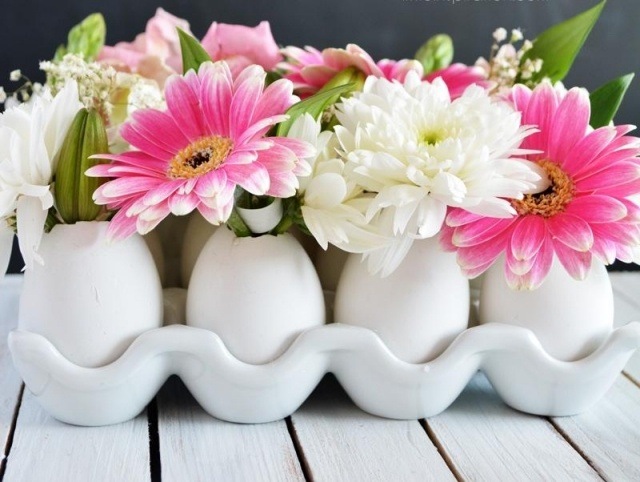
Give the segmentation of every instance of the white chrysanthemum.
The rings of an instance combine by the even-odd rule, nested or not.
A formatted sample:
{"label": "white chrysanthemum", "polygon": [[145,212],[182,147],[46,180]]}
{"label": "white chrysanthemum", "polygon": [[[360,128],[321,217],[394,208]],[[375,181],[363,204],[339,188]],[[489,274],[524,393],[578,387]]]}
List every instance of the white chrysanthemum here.
{"label": "white chrysanthemum", "polygon": [[31,98],[29,102],[6,110],[0,117],[0,221],[16,215],[20,247],[27,268],[32,268],[34,260],[41,261],[37,254],[44,227],[48,209],[54,204],[50,186],[56,167],[58,153],[68,130],[75,115],[81,107],[79,100],[77,83],[71,81],[53,98],[48,90]]}
{"label": "white chrysanthemum", "polygon": [[387,244],[388,240],[374,232],[374,226],[367,222],[365,213],[373,197],[363,193],[362,189],[353,182],[346,179],[343,174],[344,162],[336,155],[337,141],[333,132],[327,131],[321,132],[320,124],[313,119],[309,114],[296,119],[287,136],[309,142],[316,148],[316,157],[307,160],[312,168],[311,175],[299,178],[299,193],[301,200],[301,210],[306,226],[322,248],[326,250],[330,243],[348,252],[363,253]]}
{"label": "white chrysanthemum", "polygon": [[506,217],[516,214],[509,201],[502,198],[522,198],[524,193],[539,192],[547,179],[533,163],[510,158],[525,153],[518,149],[522,139],[534,130],[520,125],[520,115],[509,104],[489,97],[482,88],[471,85],[459,99],[451,101],[447,87],[440,78],[429,84],[410,72],[403,84],[373,77],[368,78],[362,93],[356,93],[337,106],[337,116],[341,125],[335,128],[346,163],[345,176],[376,196],[366,211],[367,220],[378,224],[377,232],[389,231],[387,235],[398,238],[376,255],[370,254],[369,269],[389,274],[399,263],[412,243],[406,239],[431,237],[441,230],[448,206],[459,207],[475,213],[498,217]]}

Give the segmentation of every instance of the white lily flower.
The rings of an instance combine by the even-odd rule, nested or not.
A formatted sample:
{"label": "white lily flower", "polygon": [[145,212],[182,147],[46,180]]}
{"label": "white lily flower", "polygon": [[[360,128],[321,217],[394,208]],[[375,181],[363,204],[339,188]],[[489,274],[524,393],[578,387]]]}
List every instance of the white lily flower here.
{"label": "white lily flower", "polygon": [[57,157],[65,136],[76,113],[81,107],[78,96],[78,90],[76,82],[70,82],[54,97],[46,90],[41,94],[34,95],[29,102],[6,110],[0,117],[0,221],[16,215],[20,249],[27,269],[32,269],[34,261],[42,262],[37,252],[43,232],[48,210],[53,204],[53,197],[50,187],[56,169]]}

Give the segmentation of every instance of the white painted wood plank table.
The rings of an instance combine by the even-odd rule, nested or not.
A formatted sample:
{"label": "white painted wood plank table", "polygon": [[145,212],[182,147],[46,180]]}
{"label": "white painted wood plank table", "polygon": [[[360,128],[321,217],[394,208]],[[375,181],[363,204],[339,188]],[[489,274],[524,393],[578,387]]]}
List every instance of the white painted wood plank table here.
{"label": "white painted wood plank table", "polygon": [[[99,428],[74,427],[56,421],[46,414],[23,386],[11,363],[6,343],[7,333],[16,326],[21,277],[9,274],[0,285],[0,482],[29,481],[306,481],[435,481],[460,480],[513,481],[528,480],[553,481],[580,480],[640,481],[640,353],[635,356],[604,399],[588,412],[575,417],[551,418],[532,416],[510,409],[501,402],[484,376],[478,374],[458,399],[446,412],[425,421],[396,421],[370,416],[354,406],[333,378],[328,376],[299,410],[286,420],[262,425],[239,425],[219,421],[207,415],[196,403],[178,379],[171,378],[145,412],[130,422]],[[617,324],[640,320],[640,273],[613,273]]]}

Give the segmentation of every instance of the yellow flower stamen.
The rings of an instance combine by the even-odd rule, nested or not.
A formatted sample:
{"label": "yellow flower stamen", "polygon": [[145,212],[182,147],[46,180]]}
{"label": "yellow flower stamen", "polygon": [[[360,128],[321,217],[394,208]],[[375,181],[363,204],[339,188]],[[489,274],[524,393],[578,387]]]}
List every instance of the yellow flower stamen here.
{"label": "yellow flower stamen", "polygon": [[564,211],[573,198],[575,190],[574,182],[570,177],[558,164],[548,160],[540,160],[537,164],[545,170],[550,181],[550,185],[545,191],[534,194],[526,194],[522,200],[512,200],[511,203],[519,215],[524,215],[533,214],[548,218]]}
{"label": "yellow flower stamen", "polygon": [[441,142],[447,137],[447,133],[442,129],[438,130],[427,130],[420,132],[418,140],[422,144],[428,146],[436,146]]}
{"label": "yellow flower stamen", "polygon": [[230,138],[214,135],[213,136],[203,137],[193,142],[179,152],[171,161],[167,172],[167,176],[172,179],[187,179],[200,176],[210,171],[218,168],[226,159],[233,147],[233,143]]}

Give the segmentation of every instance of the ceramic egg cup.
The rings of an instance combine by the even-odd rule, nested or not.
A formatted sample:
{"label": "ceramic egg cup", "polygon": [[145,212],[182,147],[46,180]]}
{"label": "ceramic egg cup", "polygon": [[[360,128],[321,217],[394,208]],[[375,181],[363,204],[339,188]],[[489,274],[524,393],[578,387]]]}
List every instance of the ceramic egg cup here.
{"label": "ceramic egg cup", "polygon": [[[394,419],[415,419],[431,417],[443,411],[455,400],[478,370],[483,370],[504,402],[518,410],[543,416],[564,416],[580,413],[595,403],[605,394],[640,344],[640,322],[634,322],[613,331],[594,353],[578,361],[565,362],[549,357],[533,333],[527,329],[496,323],[469,328],[459,335],[441,355],[428,363],[412,364],[398,359],[374,332],[365,328],[336,323],[306,330],[299,335],[285,353],[272,362],[262,365],[247,364],[234,357],[214,332],[182,325],[171,325],[148,331],[137,337],[122,356],[112,363],[98,368],[83,368],[67,360],[44,336],[18,329],[9,334],[9,345],[15,366],[29,389],[52,416],[67,423],[89,426],[113,424],[129,420],[142,412],[170,375],[178,375],[202,407],[215,418],[238,423],[263,423],[281,419],[295,412],[311,393],[326,373],[333,373],[356,405],[371,414]],[[174,305],[168,312],[173,323],[181,317],[180,309]],[[180,293],[173,289],[165,291],[166,297],[179,298]]]}

